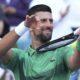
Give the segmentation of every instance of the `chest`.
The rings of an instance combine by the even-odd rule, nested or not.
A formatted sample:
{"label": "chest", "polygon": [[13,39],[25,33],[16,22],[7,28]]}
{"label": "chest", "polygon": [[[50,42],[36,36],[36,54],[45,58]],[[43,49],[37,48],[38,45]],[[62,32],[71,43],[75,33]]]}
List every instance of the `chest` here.
{"label": "chest", "polygon": [[32,56],[28,56],[27,60],[23,61],[25,62],[20,64],[23,64],[23,68],[22,66],[24,74],[27,78],[32,78],[37,79],[35,78],[39,79],[38,78],[40,79],[41,77],[41,80],[46,80],[44,78],[48,79],[49,80],[48,78],[52,78],[56,75],[60,75],[61,71],[63,75],[65,73],[67,72],[66,69],[63,58],[63,55],[59,55],[59,57],[55,52],[54,54],[52,53],[48,54],[50,53],[46,54],[48,53],[44,54],[41,54],[37,55],[39,54]]}

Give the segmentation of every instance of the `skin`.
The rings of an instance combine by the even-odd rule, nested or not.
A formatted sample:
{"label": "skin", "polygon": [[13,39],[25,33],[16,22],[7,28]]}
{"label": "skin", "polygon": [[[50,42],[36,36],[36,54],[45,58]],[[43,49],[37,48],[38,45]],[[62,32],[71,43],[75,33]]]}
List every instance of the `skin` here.
{"label": "skin", "polygon": [[[29,26],[32,36],[32,47],[35,49],[42,45],[43,44],[44,44],[50,40],[51,38],[53,27],[53,23],[52,14],[50,12],[46,12],[40,11],[38,12],[37,12],[34,14],[30,16],[28,16],[27,14],[26,19],[24,23],[25,25],[30,26],[30,28]],[[14,30],[10,32],[0,41],[0,58],[5,62],[3,63],[8,63],[11,57],[12,51],[10,50],[16,42],[17,41],[19,37]],[[80,64],[80,52],[76,50],[74,51],[74,55],[69,58],[68,63],[68,67],[71,69],[76,69],[80,67],[79,62]],[[80,40],[79,38],[78,42]]]}
{"label": "skin", "polygon": [[30,28],[32,28],[32,32],[31,30],[32,36],[32,46],[33,48],[37,48],[41,45],[45,43],[43,42],[46,42],[50,40],[52,35],[53,25],[53,21],[51,13],[47,12],[39,12],[34,15],[38,16],[36,20],[37,20],[37,24],[36,22],[33,27],[33,23]]}

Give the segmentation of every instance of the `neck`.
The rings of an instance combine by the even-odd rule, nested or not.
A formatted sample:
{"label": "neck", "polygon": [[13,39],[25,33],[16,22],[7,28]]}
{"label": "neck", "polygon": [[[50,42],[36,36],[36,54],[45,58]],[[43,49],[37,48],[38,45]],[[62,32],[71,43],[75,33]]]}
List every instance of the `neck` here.
{"label": "neck", "polygon": [[36,49],[42,45],[42,43],[40,41],[32,40],[32,48]]}

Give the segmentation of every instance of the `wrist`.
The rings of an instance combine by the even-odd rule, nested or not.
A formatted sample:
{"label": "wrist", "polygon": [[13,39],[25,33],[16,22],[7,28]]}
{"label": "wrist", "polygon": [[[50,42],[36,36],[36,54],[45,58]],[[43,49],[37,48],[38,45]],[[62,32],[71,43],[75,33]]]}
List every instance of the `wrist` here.
{"label": "wrist", "polygon": [[22,22],[15,28],[15,33],[16,31],[17,35],[21,36],[29,29],[24,25],[24,21]]}

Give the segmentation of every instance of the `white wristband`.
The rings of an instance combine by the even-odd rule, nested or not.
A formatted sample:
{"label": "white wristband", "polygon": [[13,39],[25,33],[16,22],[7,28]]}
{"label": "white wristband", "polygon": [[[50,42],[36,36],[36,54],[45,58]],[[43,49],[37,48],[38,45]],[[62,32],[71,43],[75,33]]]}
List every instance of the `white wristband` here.
{"label": "white wristband", "polygon": [[22,22],[15,28],[15,32],[20,36],[22,36],[25,32],[29,30],[25,25],[24,27],[24,21]]}

